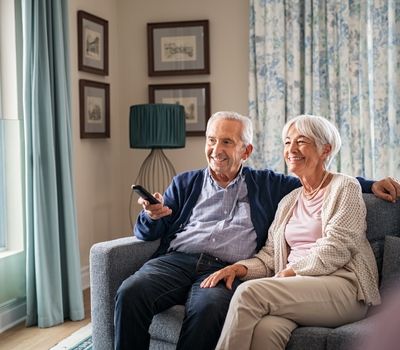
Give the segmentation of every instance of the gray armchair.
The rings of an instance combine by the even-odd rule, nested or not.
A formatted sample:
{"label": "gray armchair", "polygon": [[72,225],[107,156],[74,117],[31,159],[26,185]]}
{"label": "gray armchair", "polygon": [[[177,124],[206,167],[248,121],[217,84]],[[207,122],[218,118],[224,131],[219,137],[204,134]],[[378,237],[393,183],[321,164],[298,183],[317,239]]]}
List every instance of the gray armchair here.
{"label": "gray armchair", "polygon": [[[159,241],[145,242],[132,237],[128,237],[95,244],[92,248],[90,254],[90,266],[93,342],[95,350],[113,350],[113,330],[114,298],[117,290],[122,281],[136,271],[157,249]],[[367,235],[376,257],[381,280],[381,290],[383,294],[389,291],[392,281],[400,281],[400,268],[397,262],[400,255],[400,237],[387,237],[388,236],[400,236],[400,200],[395,204],[382,201],[370,194],[363,194],[367,209]],[[314,327],[299,327],[293,333],[287,348],[291,350],[300,349],[310,349],[314,350],[325,349],[333,350],[348,349],[352,343],[368,332],[373,318],[372,314],[364,320],[336,328]],[[175,349],[179,334],[184,313],[184,306],[178,305],[155,316],[150,328],[151,340],[150,349]]]}

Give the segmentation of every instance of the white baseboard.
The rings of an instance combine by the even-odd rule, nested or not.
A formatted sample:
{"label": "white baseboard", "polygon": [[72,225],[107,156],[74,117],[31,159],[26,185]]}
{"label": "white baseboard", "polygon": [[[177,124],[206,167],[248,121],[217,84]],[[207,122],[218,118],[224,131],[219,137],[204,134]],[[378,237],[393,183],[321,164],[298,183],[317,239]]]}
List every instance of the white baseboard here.
{"label": "white baseboard", "polygon": [[25,299],[15,299],[6,305],[0,308],[0,333],[2,333],[8,329],[22,322],[26,319],[26,303]]}
{"label": "white baseboard", "polygon": [[[0,334],[18,324],[22,322],[26,319],[26,303],[25,299],[21,299],[17,300],[14,300],[1,307],[0,308]],[[88,265],[81,268],[81,275],[82,291],[90,287],[90,274],[89,265]]]}

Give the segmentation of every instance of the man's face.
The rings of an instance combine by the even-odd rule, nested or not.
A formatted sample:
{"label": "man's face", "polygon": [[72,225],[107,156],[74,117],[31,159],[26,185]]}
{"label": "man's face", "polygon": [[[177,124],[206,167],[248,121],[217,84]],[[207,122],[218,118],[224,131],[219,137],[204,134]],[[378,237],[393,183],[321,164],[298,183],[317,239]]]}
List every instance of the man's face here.
{"label": "man's face", "polygon": [[215,121],[211,124],[206,137],[205,153],[207,158],[208,164],[212,173],[217,180],[222,178],[223,179],[231,181],[236,175],[240,168],[242,161],[248,158],[252,150],[252,145],[245,146],[241,138],[243,126],[238,120],[226,120],[222,119]]}

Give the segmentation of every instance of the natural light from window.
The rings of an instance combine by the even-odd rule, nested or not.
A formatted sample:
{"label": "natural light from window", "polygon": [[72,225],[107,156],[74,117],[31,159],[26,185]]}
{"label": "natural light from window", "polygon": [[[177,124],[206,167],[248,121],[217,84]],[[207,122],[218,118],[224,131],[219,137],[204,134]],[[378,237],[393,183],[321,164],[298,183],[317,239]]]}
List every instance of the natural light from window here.
{"label": "natural light from window", "polygon": [[21,155],[22,121],[20,117],[20,110],[18,101],[17,68],[16,28],[15,23],[14,0],[0,0],[0,102],[0,164],[1,168],[0,173],[0,247],[0,258],[7,252],[15,252],[23,250],[22,176]]}
{"label": "natural light from window", "polygon": [[0,134],[0,243],[1,247],[0,254],[0,333],[23,320],[26,314],[26,289],[24,239],[23,192],[23,169],[22,165],[23,145],[23,125],[22,110],[20,101],[21,91],[20,77],[21,65],[21,51],[17,43],[21,41],[20,0],[0,0]]}

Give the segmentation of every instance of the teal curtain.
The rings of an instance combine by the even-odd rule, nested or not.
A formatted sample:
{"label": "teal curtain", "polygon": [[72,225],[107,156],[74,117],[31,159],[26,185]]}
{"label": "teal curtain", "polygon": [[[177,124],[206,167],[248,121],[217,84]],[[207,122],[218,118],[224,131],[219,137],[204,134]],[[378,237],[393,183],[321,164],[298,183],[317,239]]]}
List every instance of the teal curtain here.
{"label": "teal curtain", "polygon": [[64,319],[79,320],[84,318],[82,291],[80,277],[80,266],[72,172],[72,144],[70,106],[70,86],[68,36],[68,0],[22,0],[23,46],[23,111],[25,122],[26,238],[27,262],[27,324],[47,327],[62,323]]}
{"label": "teal curtain", "polygon": [[256,167],[268,167],[284,172],[282,152],[281,130],[285,122],[294,116],[305,113],[325,116],[336,124],[342,137],[343,146],[334,166],[337,170],[353,175],[361,175],[374,178],[400,174],[400,2],[396,0],[288,0],[284,1],[250,0],[250,64],[249,113],[255,124],[255,151],[249,162]]}

